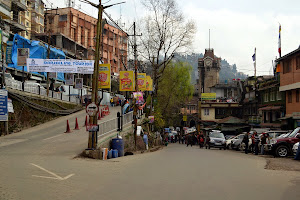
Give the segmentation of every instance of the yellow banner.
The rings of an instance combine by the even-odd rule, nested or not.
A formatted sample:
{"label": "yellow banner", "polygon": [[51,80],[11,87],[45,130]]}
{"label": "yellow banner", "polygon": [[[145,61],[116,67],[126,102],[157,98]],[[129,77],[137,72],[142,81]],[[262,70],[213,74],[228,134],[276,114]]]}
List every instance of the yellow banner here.
{"label": "yellow banner", "polygon": [[109,64],[99,64],[99,68],[98,81],[98,86],[99,90],[101,88],[111,88],[111,65]]}
{"label": "yellow banner", "polygon": [[216,93],[201,93],[201,100],[216,100]]}
{"label": "yellow banner", "polygon": [[153,91],[153,81],[150,76],[146,76],[146,91]]}
{"label": "yellow banner", "polygon": [[146,73],[138,73],[137,76],[137,80],[138,90],[141,91],[145,91],[146,89]]}
{"label": "yellow banner", "polygon": [[132,71],[120,71],[120,78],[119,91],[134,91],[135,88],[134,83],[134,72]]}

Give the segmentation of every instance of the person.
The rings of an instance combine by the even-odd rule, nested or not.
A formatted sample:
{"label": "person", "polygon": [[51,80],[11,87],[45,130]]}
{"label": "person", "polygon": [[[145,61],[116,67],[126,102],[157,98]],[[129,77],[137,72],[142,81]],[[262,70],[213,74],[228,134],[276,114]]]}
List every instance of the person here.
{"label": "person", "polygon": [[258,155],[259,149],[260,138],[259,137],[257,133],[257,132],[254,133],[254,137],[255,147],[254,145],[255,149],[255,155]]}
{"label": "person", "polygon": [[202,132],[200,132],[199,137],[199,141],[198,139],[199,145],[200,146],[198,147],[203,148],[204,144],[204,137]]}
{"label": "person", "polygon": [[250,151],[254,154],[255,138],[253,137],[255,137],[254,132],[251,136],[251,140]]}
{"label": "person", "polygon": [[187,148],[190,144],[192,148],[193,143],[192,138],[192,137],[189,133],[186,137]]}
{"label": "person", "polygon": [[171,139],[171,143],[174,143],[174,136],[172,134]]}
{"label": "person", "polygon": [[179,145],[181,141],[181,135],[179,133],[178,137]]}
{"label": "person", "polygon": [[206,150],[208,147],[210,150],[210,138],[208,133],[206,136],[205,143]]}
{"label": "person", "polygon": [[300,146],[299,144],[298,149],[294,158],[294,160],[300,160]]}
{"label": "person", "polygon": [[264,147],[267,143],[268,134],[267,133],[263,133],[261,137],[261,147],[260,145],[261,149],[261,153],[263,156],[265,152],[264,151]]}
{"label": "person", "polygon": [[147,132],[145,132],[145,134],[143,136],[143,142],[144,140],[146,150],[148,150],[148,139]]}
{"label": "person", "polygon": [[243,141],[245,144],[245,154],[248,154],[248,150],[249,140],[249,132],[245,133],[243,140]]}
{"label": "person", "polygon": [[111,107],[112,106],[113,107],[114,106],[114,102],[112,97],[110,100]]}
{"label": "person", "polygon": [[186,143],[185,142],[185,136],[183,134],[181,138],[182,138],[182,144]]}

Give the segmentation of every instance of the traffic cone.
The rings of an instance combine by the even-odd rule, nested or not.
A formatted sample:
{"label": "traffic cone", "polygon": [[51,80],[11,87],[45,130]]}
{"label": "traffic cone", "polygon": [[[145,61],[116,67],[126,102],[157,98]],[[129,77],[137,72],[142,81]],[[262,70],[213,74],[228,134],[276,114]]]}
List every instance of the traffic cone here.
{"label": "traffic cone", "polygon": [[66,133],[71,133],[70,126],[69,125],[69,121],[67,119],[67,126],[65,134]]}
{"label": "traffic cone", "polygon": [[84,127],[86,127],[88,124],[88,117],[86,115]]}
{"label": "traffic cone", "polygon": [[74,130],[80,130],[78,123],[78,120],[76,116],[76,119],[75,126]]}
{"label": "traffic cone", "polygon": [[98,114],[98,120],[101,120],[101,115],[99,111]]}

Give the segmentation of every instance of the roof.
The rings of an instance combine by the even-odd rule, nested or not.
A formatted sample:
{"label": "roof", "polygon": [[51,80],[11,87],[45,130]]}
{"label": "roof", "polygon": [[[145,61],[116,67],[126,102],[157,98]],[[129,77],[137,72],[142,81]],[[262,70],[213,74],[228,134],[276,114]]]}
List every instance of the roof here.
{"label": "roof", "polygon": [[260,108],[257,110],[262,111],[266,111],[275,110],[279,110],[283,107],[281,106],[267,106],[265,107]]}
{"label": "roof", "polygon": [[276,62],[278,62],[287,58],[295,54],[300,52],[300,48],[297,49],[287,54],[282,57],[277,59]]}
{"label": "roof", "polygon": [[246,122],[242,119],[236,117],[230,116],[228,117],[218,121],[219,124],[242,124]]}

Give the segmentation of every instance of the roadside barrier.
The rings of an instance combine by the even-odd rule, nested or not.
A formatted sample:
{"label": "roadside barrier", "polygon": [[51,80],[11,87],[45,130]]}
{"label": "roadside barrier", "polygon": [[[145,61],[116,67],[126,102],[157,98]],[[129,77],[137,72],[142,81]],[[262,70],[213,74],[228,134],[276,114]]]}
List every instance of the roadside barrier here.
{"label": "roadside barrier", "polygon": [[67,125],[65,134],[66,133],[71,133],[71,130],[69,125],[69,121],[67,119]]}
{"label": "roadside barrier", "polygon": [[74,130],[80,130],[78,123],[78,120],[76,116],[75,126]]}

